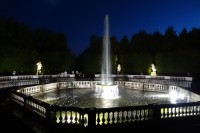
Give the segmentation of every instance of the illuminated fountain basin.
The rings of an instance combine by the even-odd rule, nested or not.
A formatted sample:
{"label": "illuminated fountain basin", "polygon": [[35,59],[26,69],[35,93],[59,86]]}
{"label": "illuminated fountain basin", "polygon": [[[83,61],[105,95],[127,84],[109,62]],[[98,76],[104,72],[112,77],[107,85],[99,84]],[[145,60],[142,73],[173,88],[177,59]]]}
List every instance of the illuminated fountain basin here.
{"label": "illuminated fountain basin", "polygon": [[[173,91],[168,93],[164,92],[159,92],[147,91],[137,90],[125,88],[118,87],[120,97],[114,99],[100,97],[96,96],[96,93],[94,88],[73,88],[61,89],[57,91],[53,91],[51,92],[34,95],[35,98],[51,104],[60,106],[69,107],[90,108],[108,108],[117,107],[136,106],[152,104],[167,104],[186,103],[199,101],[188,95],[181,95]],[[107,97],[107,91],[106,93],[106,97]]]}

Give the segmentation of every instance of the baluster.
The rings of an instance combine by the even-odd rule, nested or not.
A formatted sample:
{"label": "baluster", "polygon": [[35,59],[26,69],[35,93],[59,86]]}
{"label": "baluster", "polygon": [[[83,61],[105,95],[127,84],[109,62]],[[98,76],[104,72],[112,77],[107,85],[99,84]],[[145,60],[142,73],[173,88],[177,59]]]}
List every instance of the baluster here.
{"label": "baluster", "polygon": [[123,122],[127,122],[127,111],[124,111],[123,114]]}
{"label": "baluster", "polygon": [[60,123],[60,112],[58,110],[56,113],[56,123]]}
{"label": "baluster", "polygon": [[131,111],[126,111],[126,122],[129,122],[130,120],[129,112]]}
{"label": "baluster", "polygon": [[164,115],[163,113],[165,119],[166,118],[167,118],[168,111],[167,108],[164,108]]}
{"label": "baluster", "polygon": [[132,121],[135,121],[136,119],[136,111],[134,111],[136,110],[132,111]]}
{"label": "baluster", "polygon": [[109,122],[110,120],[109,124],[112,124],[113,122],[113,112],[110,112],[109,115]]}
{"label": "baluster", "polygon": [[173,107],[172,110],[172,117],[175,117],[176,116],[175,107]]}
{"label": "baluster", "polygon": [[143,122],[144,118],[144,110],[139,111],[141,112],[141,119]]}
{"label": "baluster", "polygon": [[179,107],[175,107],[175,117],[179,117]]}
{"label": "baluster", "polygon": [[120,115],[118,110],[117,115],[117,123],[120,123],[120,116],[118,115]]}
{"label": "baluster", "polygon": [[190,107],[188,105],[186,108],[186,115],[190,115]]}
{"label": "baluster", "polygon": [[41,112],[40,107],[40,106],[36,104],[36,109],[37,107],[36,111],[38,115],[39,113],[39,116]]}
{"label": "baluster", "polygon": [[123,118],[123,112],[121,110],[119,113],[119,123],[122,123],[123,120],[122,116]]}
{"label": "baluster", "polygon": [[193,115],[197,115],[197,106],[195,106],[197,105],[193,106],[193,113],[194,111]]}
{"label": "baluster", "polygon": [[67,111],[67,112],[68,120],[67,118],[69,125],[71,122],[71,111]]}
{"label": "baluster", "polygon": [[127,119],[129,123],[130,121],[131,123],[131,111],[128,111]]}
{"label": "baluster", "polygon": [[77,114],[77,123],[80,123],[81,115],[78,111]]}
{"label": "baluster", "polygon": [[190,106],[190,115],[192,115],[193,117],[194,113],[194,106]]}
{"label": "baluster", "polygon": [[84,117],[84,125],[85,127],[88,126],[88,114],[85,114]]}
{"label": "baluster", "polygon": [[72,111],[70,111],[70,122],[72,125],[73,121],[72,123],[73,120]]}
{"label": "baluster", "polygon": [[35,111],[38,115],[39,113],[39,105],[38,104],[34,104],[36,105]]}
{"label": "baluster", "polygon": [[198,116],[200,113],[200,106],[198,104],[196,107],[196,112]]}
{"label": "baluster", "polygon": [[149,110],[147,109],[145,109],[145,120],[148,120],[149,118]]}
{"label": "baluster", "polygon": [[191,112],[190,107],[191,106],[187,106],[187,115],[189,116]]}
{"label": "baluster", "polygon": [[167,114],[168,112],[168,118],[172,117],[173,112],[172,114],[172,108],[167,108],[168,110]]}
{"label": "baluster", "polygon": [[75,117],[76,113],[75,111],[72,111],[72,122],[75,123],[76,123],[75,119],[76,115]]}
{"label": "baluster", "polygon": [[185,105],[184,110],[184,116],[188,115],[187,114],[187,107]]}
{"label": "baluster", "polygon": [[173,111],[171,107],[169,107],[168,110],[168,117],[171,117],[169,118],[173,117]]}
{"label": "baluster", "polygon": [[80,125],[84,125],[84,116],[81,112],[79,122],[82,124]]}
{"label": "baluster", "polygon": [[166,118],[167,118],[167,108],[164,108],[164,110],[163,117]]}
{"label": "baluster", "polygon": [[40,115],[43,117],[44,116],[43,113],[43,107],[41,105],[39,108]]}
{"label": "baluster", "polygon": [[121,122],[124,122],[125,118],[124,113],[125,112],[121,111]]}
{"label": "baluster", "polygon": [[68,121],[69,118],[68,115],[68,111],[65,111],[65,122],[68,123],[69,123],[69,119]]}
{"label": "baluster", "polygon": [[161,118],[164,118],[164,108],[161,108],[160,113],[161,114]]}
{"label": "baluster", "polygon": [[47,116],[46,113],[46,108],[42,108],[42,114],[46,117]]}
{"label": "baluster", "polygon": [[108,122],[108,112],[106,112],[104,113],[104,117],[105,121],[104,124],[107,124]]}
{"label": "baluster", "polygon": [[59,123],[63,122],[62,121],[62,114],[60,110],[59,112]]}
{"label": "baluster", "polygon": [[62,111],[61,113],[62,119],[62,123],[65,123],[65,119],[66,115],[65,117],[65,111]]}
{"label": "baluster", "polygon": [[141,114],[140,110],[137,110],[136,114],[137,112],[136,116],[137,114],[137,121],[140,121],[141,120],[141,116],[140,112]]}
{"label": "baluster", "polygon": [[170,112],[169,114],[170,109],[169,108],[165,108],[165,118],[169,118],[170,116]]}
{"label": "baluster", "polygon": [[182,117],[183,115],[183,107],[179,107],[179,116]]}
{"label": "baluster", "polygon": [[98,124],[102,125],[103,121],[102,118],[103,120],[103,114],[102,111],[99,115],[100,123]]}

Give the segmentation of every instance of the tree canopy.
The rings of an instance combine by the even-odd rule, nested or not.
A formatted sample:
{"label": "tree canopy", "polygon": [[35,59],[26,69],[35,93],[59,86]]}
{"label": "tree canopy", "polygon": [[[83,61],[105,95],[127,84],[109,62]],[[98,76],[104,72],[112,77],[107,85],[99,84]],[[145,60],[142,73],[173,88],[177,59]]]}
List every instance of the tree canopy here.
{"label": "tree canopy", "polygon": [[[65,71],[69,72],[76,70],[85,74],[90,74],[101,73],[103,36],[91,35],[89,47],[84,50],[78,57],[73,54],[68,47],[67,39],[64,33],[59,32],[55,32],[49,29],[36,29],[32,30],[31,27],[25,24],[19,23],[13,19],[7,19],[7,20],[0,18],[0,75],[11,74],[15,70],[19,74],[36,74],[36,62],[41,61],[43,65],[43,74],[57,74]],[[200,34],[200,29],[195,27],[188,31],[184,27],[178,35],[173,27],[169,25],[164,34],[162,34],[158,31],[151,33],[144,31],[139,31],[138,33],[134,33],[129,39],[127,35],[123,35],[119,40],[114,36],[110,37],[112,65],[112,73],[117,73],[117,65],[120,64],[122,69],[121,74],[150,74],[149,69],[152,63],[156,65],[157,73],[161,75],[164,74],[200,74]]]}
{"label": "tree canopy", "polygon": [[15,70],[19,74],[36,74],[36,62],[41,61],[43,65],[43,74],[53,74],[66,71],[72,71],[75,67],[75,63],[76,57],[72,54],[67,46],[67,40],[64,34],[60,33],[54,32],[48,29],[38,29],[32,30],[28,25],[19,23],[13,19],[4,20],[1,17],[0,22],[0,73],[4,75],[7,74],[11,74]]}

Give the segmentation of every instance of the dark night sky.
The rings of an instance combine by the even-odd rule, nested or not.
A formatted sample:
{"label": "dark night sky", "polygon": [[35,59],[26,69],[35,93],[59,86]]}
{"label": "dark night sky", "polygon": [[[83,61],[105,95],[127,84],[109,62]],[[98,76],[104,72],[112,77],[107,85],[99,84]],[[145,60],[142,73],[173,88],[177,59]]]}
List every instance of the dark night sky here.
{"label": "dark night sky", "polygon": [[89,46],[89,39],[92,34],[103,36],[104,28],[104,18],[107,13],[109,15],[110,25],[110,35],[115,35],[119,40],[123,35],[127,35],[130,38],[134,34],[142,30],[149,32],[159,31],[163,34],[169,26],[173,26],[177,33],[177,34],[185,27],[189,31],[192,27],[200,28],[200,0],[0,0],[0,17],[7,18],[12,17],[19,22],[25,23],[29,25],[33,28],[48,28],[54,31],[63,32],[66,34],[68,41],[68,45],[71,50],[76,54],[80,53]]}

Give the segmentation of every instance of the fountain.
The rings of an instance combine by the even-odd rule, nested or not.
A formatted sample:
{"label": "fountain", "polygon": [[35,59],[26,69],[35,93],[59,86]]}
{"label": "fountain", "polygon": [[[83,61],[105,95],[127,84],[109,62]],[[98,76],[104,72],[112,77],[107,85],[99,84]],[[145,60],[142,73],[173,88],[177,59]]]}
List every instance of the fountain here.
{"label": "fountain", "polygon": [[109,30],[109,19],[107,14],[105,17],[105,32],[103,38],[103,48],[102,59],[102,63],[101,84],[97,84],[96,87],[96,96],[100,98],[109,99],[115,99],[119,97],[118,94],[118,85],[113,84],[113,80],[111,76],[111,64],[110,47]]}
{"label": "fountain", "polygon": [[[42,75],[46,78],[54,82],[45,84],[39,82],[42,77],[29,75],[31,77],[17,76],[2,78],[0,76],[4,87],[4,79],[8,79],[11,78],[10,83],[8,80],[8,86],[12,85],[12,78],[16,81],[16,86],[21,86],[21,83],[28,85],[41,83],[38,85],[24,87],[23,85],[21,88],[11,92],[11,100],[20,105],[25,110],[39,116],[43,120],[50,121],[50,125],[55,125],[56,132],[60,127],[66,131],[63,127],[68,126],[67,130],[77,128],[84,129],[81,127],[87,127],[87,129],[102,129],[98,127],[124,127],[134,126],[135,121],[139,127],[143,127],[138,125],[139,123],[154,126],[159,126],[158,123],[167,124],[166,122],[180,119],[180,123],[184,122],[183,120],[193,119],[197,120],[199,118],[200,96],[181,87],[190,87],[191,85],[192,78],[188,77],[183,77],[157,76],[155,67],[152,63],[152,71],[151,76],[147,75],[122,75],[126,76],[127,80],[115,81],[115,83],[111,73],[110,45],[109,36],[108,14],[105,17],[105,33],[103,39],[102,72],[100,77],[102,81],[92,81],[84,80],[76,81],[74,73],[71,76],[66,73],[61,75]],[[117,64],[117,69],[118,75],[121,71],[121,65]],[[42,65],[39,62],[38,67],[38,73],[40,73]],[[151,125],[152,121],[156,125]],[[42,129],[41,124],[38,129]],[[175,105],[177,103],[185,103]]]}
{"label": "fountain", "polygon": [[[103,39],[102,62],[102,66],[101,70],[102,72],[98,78],[100,77],[100,81],[76,81],[75,82],[73,78],[70,82],[67,82],[58,83],[57,87],[53,88],[49,87],[51,91],[52,90],[58,90],[54,92],[45,93],[41,93],[41,95],[36,95],[35,98],[36,98],[49,103],[61,106],[70,106],[84,108],[106,108],[119,107],[141,105],[146,105],[154,103],[160,104],[171,103],[175,103],[193,101],[193,99],[188,100],[187,96],[187,91],[175,86],[169,77],[161,76],[162,77],[157,76],[156,72],[156,68],[154,64],[152,64],[152,71],[151,76],[147,75],[127,75],[128,81],[121,80],[120,82],[114,81],[111,68],[111,62],[109,31],[109,19],[107,14],[105,17],[105,29]],[[121,71],[121,64],[117,64],[117,69],[118,75]],[[178,84],[179,80],[175,80],[177,83]],[[167,83],[173,84],[169,86]],[[175,89],[178,92],[174,92]],[[158,78],[155,78],[156,75]],[[158,79],[159,85],[157,82]],[[170,81],[166,80],[170,79]]]}

